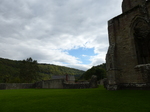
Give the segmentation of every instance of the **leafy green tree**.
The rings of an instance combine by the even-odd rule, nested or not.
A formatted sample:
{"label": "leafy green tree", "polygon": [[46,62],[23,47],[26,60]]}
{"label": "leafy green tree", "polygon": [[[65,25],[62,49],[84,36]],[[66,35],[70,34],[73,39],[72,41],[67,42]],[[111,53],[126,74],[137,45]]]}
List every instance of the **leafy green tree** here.
{"label": "leafy green tree", "polygon": [[31,56],[30,58],[26,58],[28,59],[22,61],[21,63],[20,70],[20,78],[21,82],[29,82],[27,83],[31,82],[38,81],[41,77],[38,72],[39,70],[38,65],[36,60],[32,60]]}
{"label": "leafy green tree", "polygon": [[83,75],[82,77],[87,80],[89,80],[90,79],[92,75],[96,75],[98,80],[103,79],[105,76],[106,78],[106,71],[105,66],[106,68],[105,64],[101,64],[103,65],[94,66],[86,71]]}

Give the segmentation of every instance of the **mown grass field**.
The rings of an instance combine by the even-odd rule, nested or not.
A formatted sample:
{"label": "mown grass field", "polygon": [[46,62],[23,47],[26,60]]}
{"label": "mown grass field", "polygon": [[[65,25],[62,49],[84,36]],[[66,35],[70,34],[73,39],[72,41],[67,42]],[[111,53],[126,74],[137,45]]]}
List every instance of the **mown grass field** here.
{"label": "mown grass field", "polygon": [[11,90],[0,90],[0,112],[150,112],[150,91],[148,90],[127,90],[109,91],[105,90],[102,86],[98,88],[94,89],[31,89]]}

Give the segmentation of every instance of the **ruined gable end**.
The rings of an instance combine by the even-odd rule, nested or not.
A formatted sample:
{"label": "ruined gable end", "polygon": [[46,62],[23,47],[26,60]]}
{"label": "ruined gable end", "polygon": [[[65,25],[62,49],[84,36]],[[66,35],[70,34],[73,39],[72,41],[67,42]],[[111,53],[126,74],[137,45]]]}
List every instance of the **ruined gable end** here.
{"label": "ruined gable end", "polygon": [[107,75],[107,79],[108,79],[106,88],[109,90],[113,90],[127,88],[137,88],[144,89],[142,88],[150,89],[150,1],[148,0],[123,0],[122,5],[122,14],[119,15],[115,17],[108,21],[109,44],[108,53],[107,51],[106,59]]}
{"label": "ruined gable end", "polygon": [[122,5],[122,12],[125,12],[130,10],[136,6],[140,5],[144,5],[146,1],[147,0],[123,0]]}

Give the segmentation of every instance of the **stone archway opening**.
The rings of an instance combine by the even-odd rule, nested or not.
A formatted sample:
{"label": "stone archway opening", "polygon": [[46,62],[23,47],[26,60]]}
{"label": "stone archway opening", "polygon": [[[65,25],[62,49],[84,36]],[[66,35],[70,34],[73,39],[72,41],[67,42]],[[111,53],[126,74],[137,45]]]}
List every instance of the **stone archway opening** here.
{"label": "stone archway opening", "polygon": [[136,52],[137,60],[138,64],[135,68],[136,70],[141,72],[142,74],[143,81],[146,83],[150,83],[150,28],[148,23],[143,20],[139,20],[141,21],[136,21],[136,23],[134,27],[134,37]]}
{"label": "stone archway opening", "polygon": [[149,26],[146,22],[142,21],[140,21],[135,25],[134,30],[134,36],[135,44],[137,59],[138,64],[146,64],[150,63],[150,30]]}

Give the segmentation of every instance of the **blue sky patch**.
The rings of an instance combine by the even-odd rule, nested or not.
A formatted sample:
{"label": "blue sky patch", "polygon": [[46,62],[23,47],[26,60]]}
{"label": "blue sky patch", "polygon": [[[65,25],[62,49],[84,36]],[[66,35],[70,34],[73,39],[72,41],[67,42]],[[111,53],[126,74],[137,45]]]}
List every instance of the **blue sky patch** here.
{"label": "blue sky patch", "polygon": [[75,56],[75,57],[79,58],[79,62],[80,61],[84,64],[90,64],[91,61],[89,60],[90,58],[90,56],[94,56],[95,55],[94,50],[94,48],[80,48],[76,49],[73,49],[69,51],[68,50],[69,55]]}

